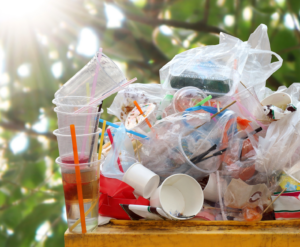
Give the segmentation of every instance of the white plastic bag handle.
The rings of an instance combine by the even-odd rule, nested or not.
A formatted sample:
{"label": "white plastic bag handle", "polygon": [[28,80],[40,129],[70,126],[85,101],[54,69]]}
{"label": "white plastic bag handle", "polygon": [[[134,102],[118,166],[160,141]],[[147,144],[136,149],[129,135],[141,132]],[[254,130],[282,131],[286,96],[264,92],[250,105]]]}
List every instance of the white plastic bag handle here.
{"label": "white plastic bag handle", "polygon": [[276,62],[274,62],[264,66],[262,67],[268,67],[271,69],[268,69],[271,76],[271,74],[272,74],[282,66],[283,60],[277,53],[270,51],[266,50],[254,49],[250,49],[249,55],[254,54],[270,54],[271,56],[273,55],[279,60]]}

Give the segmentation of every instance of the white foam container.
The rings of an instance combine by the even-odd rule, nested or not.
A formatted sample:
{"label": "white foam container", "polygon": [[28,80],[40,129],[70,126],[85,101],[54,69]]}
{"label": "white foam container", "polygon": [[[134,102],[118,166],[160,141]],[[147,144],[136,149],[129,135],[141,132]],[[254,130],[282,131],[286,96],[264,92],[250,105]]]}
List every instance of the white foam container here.
{"label": "white foam container", "polygon": [[201,187],[197,181],[193,178],[185,174],[175,174],[165,179],[163,183],[156,190],[150,199],[150,205],[154,207],[159,207],[163,209],[165,213],[173,219],[178,220],[184,220],[187,218],[177,217],[176,214],[179,213],[187,217],[197,215],[201,210],[203,206],[204,198],[203,192]]}
{"label": "white foam container", "polygon": [[158,175],[153,172],[139,163],[135,163],[128,168],[123,177],[123,181],[135,189],[134,192],[136,195],[141,196],[145,198],[150,198],[150,197],[157,188],[159,184],[160,179]]}
{"label": "white foam container", "polygon": [[[286,93],[280,92],[272,94],[261,101],[261,104],[264,106],[269,105],[273,105],[278,107],[281,108],[286,108],[286,105],[292,103],[292,101],[290,95]],[[282,109],[284,110],[286,109]]]}

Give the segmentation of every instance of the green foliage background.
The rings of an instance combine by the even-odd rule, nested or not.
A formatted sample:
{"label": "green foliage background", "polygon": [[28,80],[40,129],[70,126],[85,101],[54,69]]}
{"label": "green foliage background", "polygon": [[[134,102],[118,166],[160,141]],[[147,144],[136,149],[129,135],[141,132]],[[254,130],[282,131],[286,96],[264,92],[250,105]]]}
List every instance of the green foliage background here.
{"label": "green foliage background", "polygon": [[[140,83],[159,83],[159,69],[177,54],[193,47],[218,44],[218,35],[220,31],[226,32],[246,41],[259,24],[263,23],[267,25],[272,50],[282,56],[284,60],[283,66],[267,80],[267,85],[274,89],[281,85],[289,85],[300,80],[300,44],[299,17],[300,1],[219,0],[187,0],[183,1],[171,0],[99,1],[61,0],[51,2],[49,11],[55,14],[47,23],[41,22],[25,26],[22,30],[13,24],[0,22],[0,43],[5,53],[5,67],[6,79],[0,79],[0,90],[8,90],[8,94],[0,99],[0,246],[63,246],[63,234],[68,227],[62,217],[64,202],[59,167],[55,162],[58,152],[56,140],[52,133],[57,127],[54,106],[51,102],[57,89],[89,61],[91,57],[84,57],[72,50],[72,45],[76,47],[80,30],[85,27],[91,28],[97,35],[105,53],[113,59],[126,65],[126,78],[137,77]],[[120,28],[107,28],[107,18],[104,4],[114,5],[126,16]],[[25,151],[14,154],[9,146],[12,139],[19,133],[24,133],[29,142]],[[31,75],[23,79],[18,75],[17,68],[24,63],[31,63]],[[49,120],[46,133],[38,133],[31,127],[42,118]],[[63,74],[58,80],[51,74],[51,65],[60,60],[63,66]],[[44,234],[41,240],[36,239],[37,229],[47,221],[49,228]],[[37,29],[48,38],[48,45],[42,45],[36,34]],[[171,34],[162,32],[162,24],[171,28]],[[105,101],[104,108],[108,107],[112,102],[113,96]],[[57,58],[49,58],[49,51],[58,53]],[[288,28],[285,23],[289,16],[292,27]],[[113,120],[105,111],[103,118]],[[234,21],[231,26],[226,22],[226,18]],[[67,58],[68,51],[73,54],[72,58]]]}

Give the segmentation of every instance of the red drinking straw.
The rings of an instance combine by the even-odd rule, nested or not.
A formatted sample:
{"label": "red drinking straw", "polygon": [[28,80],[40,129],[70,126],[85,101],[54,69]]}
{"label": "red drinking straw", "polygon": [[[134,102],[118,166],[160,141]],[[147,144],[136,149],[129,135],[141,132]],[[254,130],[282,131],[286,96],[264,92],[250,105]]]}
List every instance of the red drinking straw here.
{"label": "red drinking straw", "polygon": [[76,137],[75,128],[76,127],[72,124],[70,127],[71,135],[72,139],[73,151],[75,167],[75,171],[77,187],[78,199],[79,203],[80,215],[81,220],[82,232],[83,234],[86,233],[86,226],[84,210],[83,199],[82,187],[81,184],[82,184],[81,180],[81,176],[80,171],[78,154]]}
{"label": "red drinking straw", "polygon": [[[108,129],[106,130],[110,140],[111,144],[112,146],[113,144],[113,137],[111,133],[110,129]],[[119,157],[118,157],[117,161],[120,171],[124,173],[124,171],[121,164]]]}

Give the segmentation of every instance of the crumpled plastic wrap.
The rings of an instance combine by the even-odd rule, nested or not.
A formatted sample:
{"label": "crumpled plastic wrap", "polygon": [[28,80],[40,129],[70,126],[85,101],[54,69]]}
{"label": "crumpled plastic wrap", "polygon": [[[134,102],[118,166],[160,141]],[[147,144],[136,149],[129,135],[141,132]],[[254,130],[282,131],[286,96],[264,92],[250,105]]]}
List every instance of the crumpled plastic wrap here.
{"label": "crumpled plastic wrap", "polygon": [[[259,136],[258,146],[255,150],[257,154],[256,158],[256,169],[260,172],[264,172],[268,174],[272,174],[275,171],[281,170],[285,167],[291,163],[293,156],[300,145],[299,144],[298,138],[300,138],[300,114],[295,112],[288,115],[284,118],[278,121],[271,123],[266,133],[265,138]],[[300,107],[299,103],[296,108]]]}
{"label": "crumpled plastic wrap", "polygon": [[118,179],[122,181],[123,176],[124,174],[120,169],[118,163],[118,157],[119,159],[124,172],[132,165],[135,159],[135,156],[131,140],[130,139],[126,132],[125,128],[123,124],[121,124],[119,128],[115,130],[114,141],[111,149],[106,157],[101,171],[104,176],[108,178],[114,178]]}

